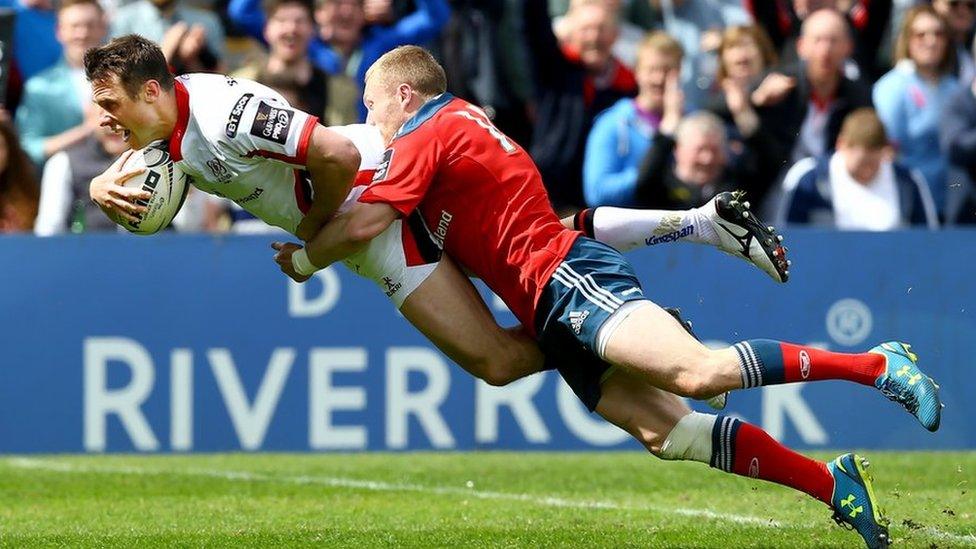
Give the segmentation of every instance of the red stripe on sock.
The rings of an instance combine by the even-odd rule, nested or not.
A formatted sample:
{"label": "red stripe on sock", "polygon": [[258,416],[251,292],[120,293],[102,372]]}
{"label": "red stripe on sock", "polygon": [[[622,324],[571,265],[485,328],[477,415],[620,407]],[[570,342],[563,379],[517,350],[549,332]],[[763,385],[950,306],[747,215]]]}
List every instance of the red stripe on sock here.
{"label": "red stripe on sock", "polygon": [[873,386],[876,378],[884,371],[885,359],[882,355],[870,353],[851,354],[831,352],[787,343],[780,343],[783,356],[785,383],[824,380],[847,380],[866,385]]}
{"label": "red stripe on sock", "polygon": [[733,470],[735,474],[757,478],[794,488],[830,505],[833,491],[833,479],[824,463],[803,456],[782,445],[760,428],[743,422],[738,429],[735,441],[735,452]]}

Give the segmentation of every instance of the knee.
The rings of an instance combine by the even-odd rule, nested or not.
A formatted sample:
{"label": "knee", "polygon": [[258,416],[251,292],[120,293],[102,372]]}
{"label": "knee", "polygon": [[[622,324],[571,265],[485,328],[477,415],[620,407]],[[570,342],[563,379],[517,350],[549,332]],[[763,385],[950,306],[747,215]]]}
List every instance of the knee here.
{"label": "knee", "polygon": [[715,396],[723,392],[720,381],[720,372],[719,365],[710,352],[698,360],[681,369],[674,381],[673,392],[680,396],[700,400],[704,400]]}
{"label": "knee", "polygon": [[507,357],[497,357],[493,358],[486,358],[479,361],[476,367],[478,372],[478,377],[483,381],[492,386],[501,387],[513,382],[522,377],[518,371],[516,361]]}

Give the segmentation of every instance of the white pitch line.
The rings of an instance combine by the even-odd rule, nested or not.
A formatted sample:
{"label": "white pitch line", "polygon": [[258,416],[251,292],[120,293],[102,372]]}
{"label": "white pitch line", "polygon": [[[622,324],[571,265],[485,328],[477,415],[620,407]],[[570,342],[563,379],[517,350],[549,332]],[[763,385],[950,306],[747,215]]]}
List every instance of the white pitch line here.
{"label": "white pitch line", "polygon": [[[784,525],[776,520],[699,509],[648,505],[631,505],[602,500],[575,500],[552,496],[540,496],[523,493],[498,492],[456,487],[435,486],[322,476],[276,476],[253,472],[210,469],[151,469],[127,466],[85,466],[52,460],[29,458],[7,458],[6,463],[17,468],[69,473],[128,474],[145,476],[168,475],[198,476],[233,481],[279,483],[305,485],[314,485],[382,492],[409,492],[439,495],[459,496],[490,500],[516,501],[551,507],[649,512],[678,515],[765,527],[779,528]],[[916,531],[938,539],[976,547],[976,534],[961,535],[943,531],[934,527],[926,527]]]}
{"label": "white pitch line", "polygon": [[551,507],[651,512],[717,520],[733,523],[775,528],[783,526],[780,522],[770,519],[691,508],[647,505],[632,505],[603,500],[576,500],[553,496],[539,496],[530,494],[490,491],[468,488],[420,485],[324,476],[275,476],[252,472],[208,469],[155,469],[124,466],[85,466],[51,460],[28,458],[10,458],[5,461],[10,465],[19,468],[68,473],[93,473],[147,475],[178,475],[197,476],[235,481],[281,483],[305,485],[315,485],[383,492],[409,492],[466,497],[489,500],[516,501]]}
{"label": "white pitch line", "polygon": [[976,546],[976,534],[961,535],[942,531],[934,527],[925,527],[920,530],[936,538],[954,542],[971,546]]}

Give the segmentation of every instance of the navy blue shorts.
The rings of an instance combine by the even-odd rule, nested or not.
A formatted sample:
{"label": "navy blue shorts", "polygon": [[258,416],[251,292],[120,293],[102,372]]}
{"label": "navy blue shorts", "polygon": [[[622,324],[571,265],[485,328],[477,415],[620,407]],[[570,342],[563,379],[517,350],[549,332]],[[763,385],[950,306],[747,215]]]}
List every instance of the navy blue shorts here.
{"label": "navy blue shorts", "polygon": [[595,409],[601,395],[600,381],[611,366],[598,357],[596,346],[597,333],[610,316],[626,302],[646,299],[634,270],[618,251],[604,244],[586,237],[580,237],[576,241],[545,287],[537,305],[536,326],[540,347],[545,354],[547,366],[556,369],[576,394],[591,411]]}

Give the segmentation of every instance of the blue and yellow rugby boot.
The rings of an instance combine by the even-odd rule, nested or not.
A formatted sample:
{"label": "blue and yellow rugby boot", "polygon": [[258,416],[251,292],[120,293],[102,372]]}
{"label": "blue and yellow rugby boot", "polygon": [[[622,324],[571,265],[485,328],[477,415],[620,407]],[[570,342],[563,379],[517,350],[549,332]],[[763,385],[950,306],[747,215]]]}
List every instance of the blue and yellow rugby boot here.
{"label": "blue and yellow rugby boot", "polygon": [[885,371],[875,380],[875,385],[888,399],[901,404],[928,430],[934,432],[940,427],[942,405],[939,395],[939,387],[933,379],[923,373],[917,366],[918,356],[911,351],[910,345],[898,342],[886,342],[875,347],[868,352],[883,355],[886,360]]}
{"label": "blue and yellow rugby boot", "polygon": [[878,505],[872,486],[872,478],[865,472],[870,463],[865,459],[850,452],[838,457],[827,464],[828,470],[835,480],[831,505],[834,510],[833,519],[840,525],[851,528],[861,535],[869,549],[888,548],[890,544],[890,537],[888,529],[888,519],[883,516],[883,512]]}

